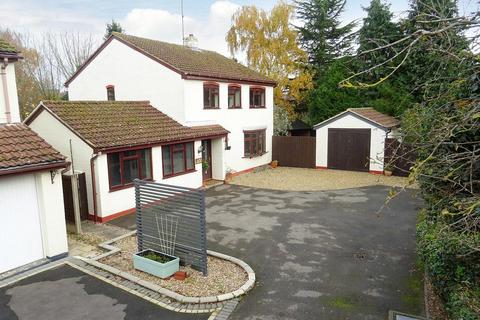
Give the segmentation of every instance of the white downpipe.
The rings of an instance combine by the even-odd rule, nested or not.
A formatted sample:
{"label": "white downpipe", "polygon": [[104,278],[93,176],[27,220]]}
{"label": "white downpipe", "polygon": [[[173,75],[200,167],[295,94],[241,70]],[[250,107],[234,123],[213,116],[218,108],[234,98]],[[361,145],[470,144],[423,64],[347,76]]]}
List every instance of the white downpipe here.
{"label": "white downpipe", "polygon": [[2,79],[3,94],[5,101],[5,111],[6,119],[7,123],[11,123],[11,122],[10,101],[8,93],[8,89],[6,73],[6,68],[8,64],[8,58],[4,58],[4,60],[1,66],[0,72]]}

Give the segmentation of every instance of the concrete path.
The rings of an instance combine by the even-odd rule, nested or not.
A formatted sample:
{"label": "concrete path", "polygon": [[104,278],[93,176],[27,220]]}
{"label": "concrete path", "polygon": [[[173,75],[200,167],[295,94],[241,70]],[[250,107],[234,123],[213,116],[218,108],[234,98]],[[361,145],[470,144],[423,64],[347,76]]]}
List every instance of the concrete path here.
{"label": "concrete path", "polygon": [[415,229],[416,215],[421,202],[405,192],[391,202],[379,215],[377,211],[385,201],[389,188],[378,186],[333,191],[301,192],[276,191],[229,185],[224,185],[207,190],[207,224],[209,249],[233,255],[247,262],[256,271],[258,284],[239,304],[231,319],[268,319],[386,319],[390,309],[413,314],[423,314],[423,295],[420,275],[415,270]]}
{"label": "concrete path", "polygon": [[139,297],[122,290],[67,265],[64,265],[41,272],[8,286],[0,288],[0,320],[16,319],[23,320],[49,320],[53,319],[72,320],[78,320],[87,319],[91,320],[144,319],[207,319],[209,314],[182,314],[164,309]]}

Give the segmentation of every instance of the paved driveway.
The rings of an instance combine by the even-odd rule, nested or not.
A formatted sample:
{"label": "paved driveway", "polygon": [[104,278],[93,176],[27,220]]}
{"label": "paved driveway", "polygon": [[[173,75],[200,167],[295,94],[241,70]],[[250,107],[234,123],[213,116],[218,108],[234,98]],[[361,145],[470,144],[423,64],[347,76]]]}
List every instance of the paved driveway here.
{"label": "paved driveway", "polygon": [[210,249],[233,255],[242,259],[251,265],[257,274],[258,285],[241,301],[231,319],[386,319],[388,310],[392,309],[414,314],[423,314],[423,299],[422,286],[419,275],[415,271],[415,220],[420,201],[405,192],[391,202],[379,215],[377,211],[385,201],[389,188],[377,186],[334,191],[300,192],[276,191],[229,185],[223,185],[207,191],[208,244]]}
{"label": "paved driveway", "polygon": [[94,320],[145,319],[191,319],[206,319],[210,316],[206,314],[193,315],[177,313],[162,308],[143,299],[104,282],[69,266],[64,265],[59,267],[45,271],[29,277],[9,286],[0,288],[0,320],[49,320],[53,319],[72,320],[81,320],[85,319]]}

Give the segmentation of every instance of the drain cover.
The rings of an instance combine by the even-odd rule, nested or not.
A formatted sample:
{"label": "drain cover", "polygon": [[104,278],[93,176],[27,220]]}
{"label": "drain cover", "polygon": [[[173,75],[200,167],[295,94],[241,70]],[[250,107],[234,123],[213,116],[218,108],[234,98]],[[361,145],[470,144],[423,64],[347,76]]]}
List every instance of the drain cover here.
{"label": "drain cover", "polygon": [[396,311],[390,311],[389,314],[389,320],[426,320],[425,318],[417,316],[407,314]]}

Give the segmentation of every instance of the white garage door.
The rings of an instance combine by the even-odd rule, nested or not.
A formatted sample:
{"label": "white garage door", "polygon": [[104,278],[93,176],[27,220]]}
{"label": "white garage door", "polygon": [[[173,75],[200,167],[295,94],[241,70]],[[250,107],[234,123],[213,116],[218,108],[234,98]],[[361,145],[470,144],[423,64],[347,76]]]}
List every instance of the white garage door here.
{"label": "white garage door", "polygon": [[43,252],[42,239],[34,175],[30,174],[25,175],[19,175],[0,177],[0,273],[26,264],[44,257]]}

